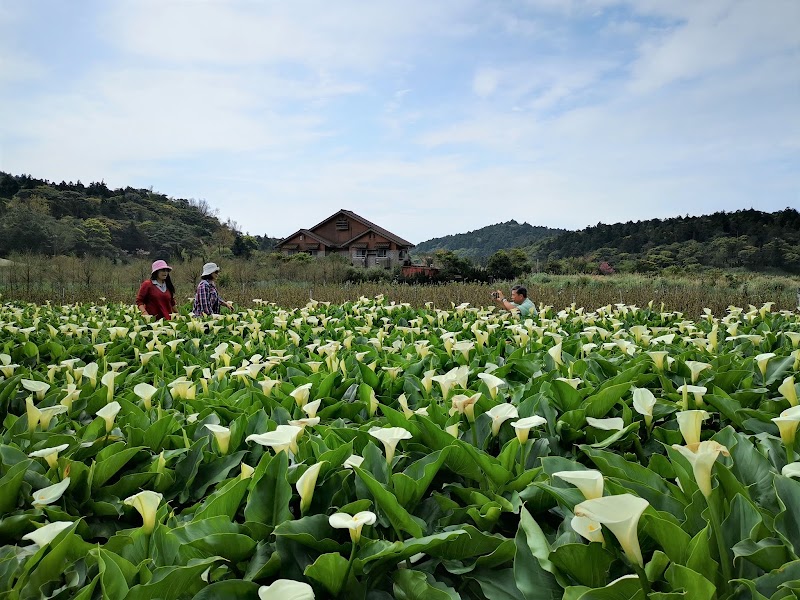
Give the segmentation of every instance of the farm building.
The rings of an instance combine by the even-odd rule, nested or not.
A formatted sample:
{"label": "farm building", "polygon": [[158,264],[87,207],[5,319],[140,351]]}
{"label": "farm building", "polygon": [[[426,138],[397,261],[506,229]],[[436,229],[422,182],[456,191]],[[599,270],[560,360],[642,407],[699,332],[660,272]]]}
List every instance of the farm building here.
{"label": "farm building", "polygon": [[354,266],[367,267],[382,267],[387,269],[405,263],[408,259],[408,253],[415,245],[348,210],[342,209],[309,229],[301,229],[277,243],[275,248],[287,255],[303,252],[318,257],[336,254],[347,256]]}

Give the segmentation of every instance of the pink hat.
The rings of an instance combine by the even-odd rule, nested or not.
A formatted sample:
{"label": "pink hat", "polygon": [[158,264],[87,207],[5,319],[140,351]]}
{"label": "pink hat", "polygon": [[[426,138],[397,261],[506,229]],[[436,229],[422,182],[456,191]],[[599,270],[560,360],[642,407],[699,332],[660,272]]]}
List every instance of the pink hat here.
{"label": "pink hat", "polygon": [[173,270],[164,260],[157,260],[152,263],[151,273],[155,273],[157,271],[164,269]]}

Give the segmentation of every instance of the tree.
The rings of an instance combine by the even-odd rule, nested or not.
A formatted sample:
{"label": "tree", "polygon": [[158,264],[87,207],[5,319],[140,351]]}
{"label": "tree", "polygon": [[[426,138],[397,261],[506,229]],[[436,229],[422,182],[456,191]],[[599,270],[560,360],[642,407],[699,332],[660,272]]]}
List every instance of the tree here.
{"label": "tree", "polygon": [[508,251],[504,250],[499,250],[489,258],[487,265],[487,270],[490,275],[498,279],[513,279],[531,270],[531,266],[527,256],[521,249],[516,248]]}
{"label": "tree", "polygon": [[252,254],[253,251],[258,250],[259,244],[255,238],[249,235],[237,234],[235,239],[231,247],[231,250],[234,256],[249,258]]}

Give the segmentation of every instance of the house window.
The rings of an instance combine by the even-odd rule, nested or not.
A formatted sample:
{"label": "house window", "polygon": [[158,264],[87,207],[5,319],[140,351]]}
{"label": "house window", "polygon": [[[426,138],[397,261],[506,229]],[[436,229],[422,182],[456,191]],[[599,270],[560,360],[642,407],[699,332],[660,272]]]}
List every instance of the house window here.
{"label": "house window", "polygon": [[301,241],[305,239],[304,236],[305,235],[300,235],[299,238]]}
{"label": "house window", "polygon": [[345,219],[341,219],[336,222],[336,229],[339,230],[348,230],[349,228],[349,221]]}
{"label": "house window", "polygon": [[377,257],[380,258],[386,258],[387,256],[387,250],[385,249],[378,249],[377,252]]}
{"label": "house window", "polygon": [[405,251],[400,249],[398,255],[400,259],[404,258],[405,256]]}
{"label": "house window", "polygon": [[356,257],[361,258],[367,257],[366,256],[366,249],[364,248],[357,248],[356,251]]}
{"label": "house window", "polygon": [[307,250],[306,252],[311,256],[317,256],[317,250]]}

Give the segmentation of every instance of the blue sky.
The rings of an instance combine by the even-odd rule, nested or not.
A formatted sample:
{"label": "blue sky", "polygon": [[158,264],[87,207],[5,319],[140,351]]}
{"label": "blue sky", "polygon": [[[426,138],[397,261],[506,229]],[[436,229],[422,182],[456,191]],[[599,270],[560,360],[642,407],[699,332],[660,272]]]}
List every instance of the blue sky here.
{"label": "blue sky", "polygon": [[537,225],[575,229],[597,224],[752,208],[768,211],[800,206],[800,5],[797,0],[502,0],[306,1],[284,2],[173,0],[28,0],[0,3],[0,170],[58,181],[104,181],[111,187],[150,187],[171,197],[204,199],[248,233],[280,237],[312,225],[341,208],[350,209],[415,243],[512,219]]}

